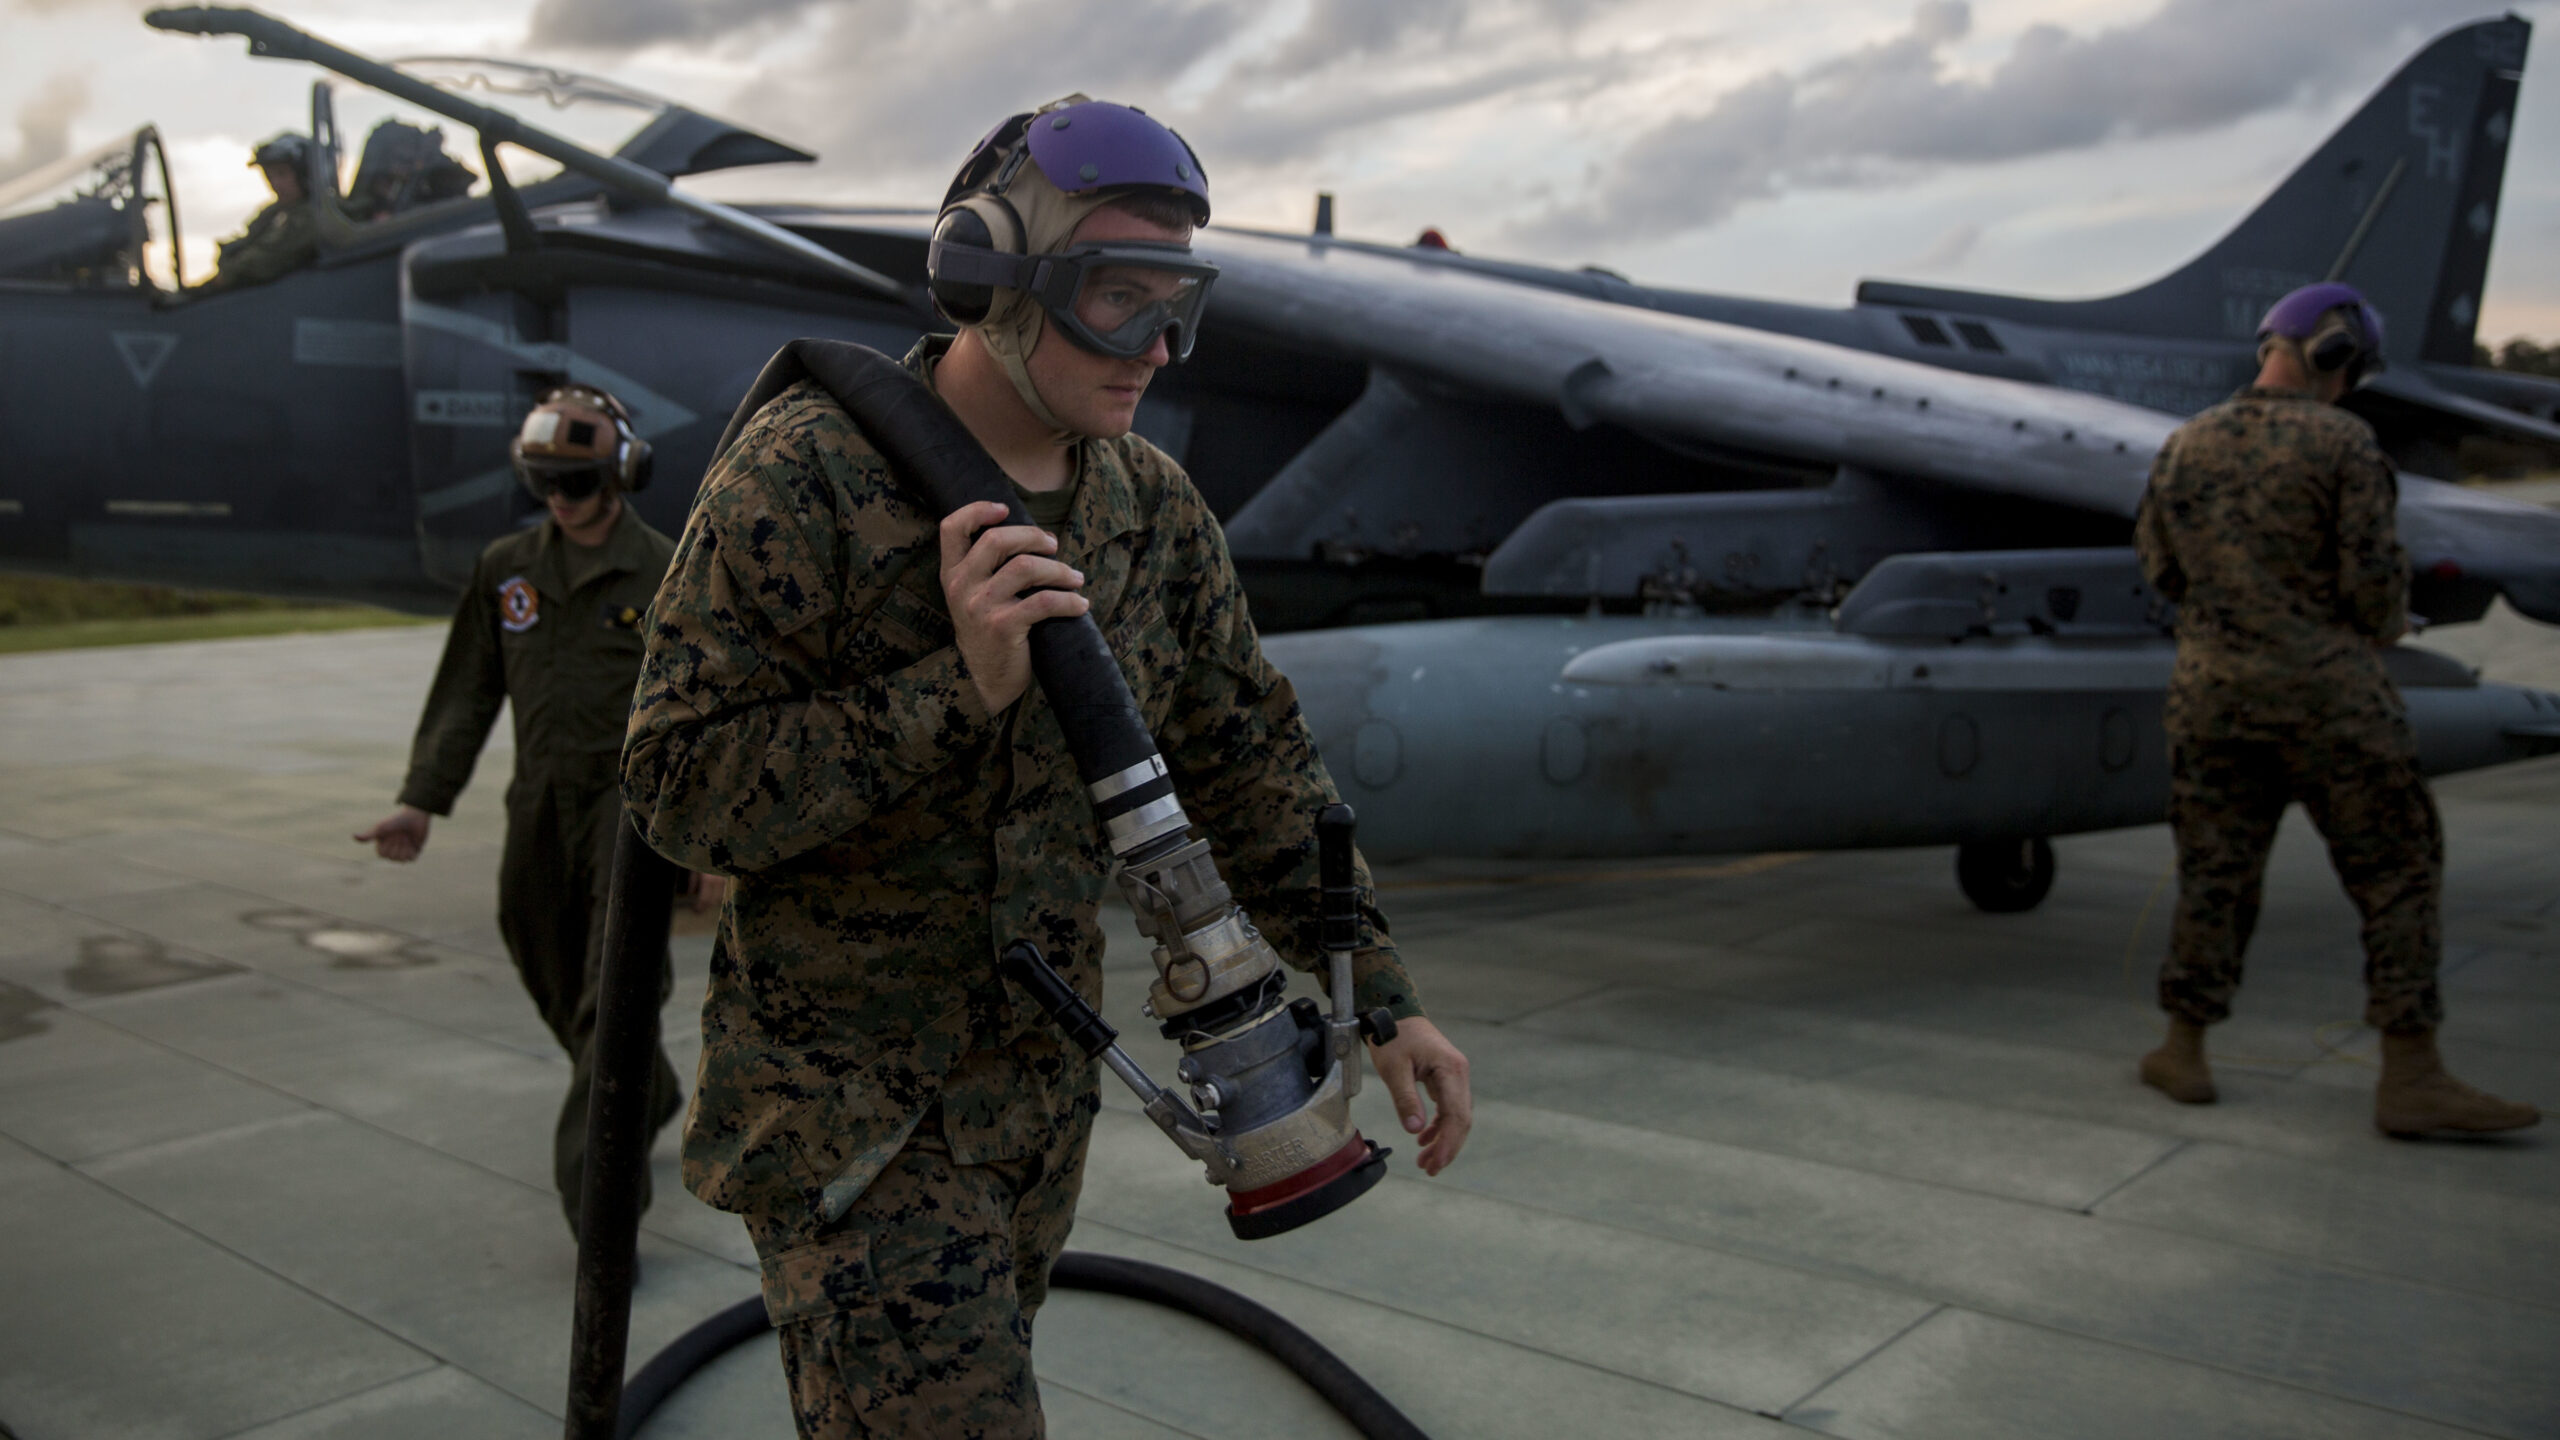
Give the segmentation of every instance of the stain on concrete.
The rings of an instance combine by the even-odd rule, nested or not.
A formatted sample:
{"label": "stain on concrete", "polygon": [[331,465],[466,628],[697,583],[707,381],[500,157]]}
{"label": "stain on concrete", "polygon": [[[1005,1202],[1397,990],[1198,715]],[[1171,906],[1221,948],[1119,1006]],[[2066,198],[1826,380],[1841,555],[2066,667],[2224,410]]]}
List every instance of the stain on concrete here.
{"label": "stain on concrete", "polygon": [[65,982],[76,992],[87,995],[112,995],[191,982],[237,971],[240,967],[223,962],[171,954],[162,942],[142,936],[108,935],[85,937],[79,943],[81,960],[64,971]]}
{"label": "stain on concrete", "polygon": [[436,959],[413,937],[351,924],[331,917],[299,909],[283,908],[244,912],[240,917],[243,923],[261,929],[295,934],[304,945],[330,956],[332,968],[356,970],[406,969],[433,965]]}
{"label": "stain on concrete", "polygon": [[34,992],[8,982],[0,981],[0,1043],[44,1033],[50,1029],[49,1023],[36,1017],[43,1011],[54,1007],[54,1002]]}
{"label": "stain on concrete", "polygon": [[336,924],[330,928],[311,931],[301,937],[304,944],[331,956],[332,968],[355,970],[380,970],[424,967],[433,964],[435,959],[420,948],[415,940],[397,933]]}

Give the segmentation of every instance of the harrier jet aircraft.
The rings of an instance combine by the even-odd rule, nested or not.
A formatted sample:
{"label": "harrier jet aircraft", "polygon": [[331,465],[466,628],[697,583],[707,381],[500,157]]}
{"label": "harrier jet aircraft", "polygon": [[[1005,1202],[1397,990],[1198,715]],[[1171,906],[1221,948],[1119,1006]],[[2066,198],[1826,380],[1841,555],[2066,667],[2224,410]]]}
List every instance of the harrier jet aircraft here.
{"label": "harrier jet aircraft", "polygon": [[[2158,711],[2171,643],[2124,545],[2147,465],[2178,410],[2091,392],[2069,326],[2086,321],[2117,354],[2231,362],[2227,317],[2258,294],[2213,256],[2161,283],[2159,301],[2005,310],[1988,297],[1805,312],[1330,238],[1211,228],[1196,245],[1222,272],[1194,361],[1158,377],[1138,426],[1186,466],[1223,519],[1265,630],[1291,676],[1374,853],[1579,855],[1957,843],[1966,891],[1994,909],[2033,905],[2052,879],[2047,835],[2157,820],[2166,794]],[[310,61],[475,131],[488,189],[365,219],[345,196],[330,84],[315,86],[309,188],[320,210],[318,263],[265,286],[196,294],[154,256],[176,250],[165,163],[153,132],[0,198],[0,565],[441,608],[481,547],[537,510],[509,477],[505,443],[535,394],[566,378],[604,385],[629,401],[668,481],[636,499],[655,524],[675,529],[730,408],[783,340],[815,333],[900,352],[932,319],[919,294],[929,213],[711,204],[670,181],[711,169],[809,158],[784,144],[606,82],[498,62],[378,64],[247,9],[155,10],[158,29],[249,38],[253,55]],[[2432,44],[2224,246],[2286,275],[2349,274],[2436,237],[2429,275],[2477,286],[2499,179],[2524,22],[2469,25]],[[2495,598],[2560,623],[2560,516],[2407,475],[2400,524],[2420,571],[2413,605],[2436,623],[2477,618]],[[2392,658],[2435,769],[2488,765],[2560,746],[2560,699],[2492,684],[2407,646]],[[2537,439],[2550,427],[2442,357],[2434,310],[2416,309],[2393,333],[2425,339],[2383,431],[2406,459],[2468,430]],[[607,155],[465,97],[467,88],[622,106],[636,129]],[[2419,114],[2452,117],[2453,190],[2381,115]],[[547,156],[561,173],[518,188],[500,150]],[[2220,285],[2200,311],[2167,300]],[[1964,342],[1933,347],[1917,317]]]}

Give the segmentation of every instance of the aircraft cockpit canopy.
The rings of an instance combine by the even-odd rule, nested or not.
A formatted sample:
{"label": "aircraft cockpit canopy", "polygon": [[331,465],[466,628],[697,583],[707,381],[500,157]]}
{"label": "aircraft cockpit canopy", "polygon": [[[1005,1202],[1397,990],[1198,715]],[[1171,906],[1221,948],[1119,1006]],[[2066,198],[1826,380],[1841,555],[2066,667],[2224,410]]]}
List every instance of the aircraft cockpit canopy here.
{"label": "aircraft cockpit canopy", "polygon": [[[273,133],[277,116],[242,117],[242,169],[172,176],[167,150],[151,126],[0,184],[0,284],[92,291],[150,290],[171,297],[205,281],[214,270],[215,238],[237,232],[272,198],[245,165],[251,136]],[[306,132],[315,140],[305,187],[315,199],[321,250],[404,242],[403,237],[435,230],[489,202],[488,168],[494,159],[515,189],[529,189],[563,174],[557,163],[514,146],[487,146],[473,131],[372,90],[315,82]],[[392,62],[402,71],[445,90],[514,111],[553,134],[673,177],[760,164],[809,162],[808,152],[618,82],[563,69],[489,57],[421,56]],[[207,170],[184,145],[187,171]]]}
{"label": "aircraft cockpit canopy", "polygon": [[134,133],[63,158],[0,185],[0,284],[13,282],[84,289],[127,289],[149,284],[168,291],[177,286],[174,212],[167,159],[156,131],[147,125]]}
{"label": "aircraft cockpit canopy", "polygon": [[[400,70],[464,97],[524,113],[527,120],[590,149],[631,161],[672,178],[761,164],[811,162],[815,155],[648,92],[608,79],[558,68],[489,57],[417,56],[391,62]],[[510,180],[522,187],[558,171],[553,163],[523,151],[501,150]]]}

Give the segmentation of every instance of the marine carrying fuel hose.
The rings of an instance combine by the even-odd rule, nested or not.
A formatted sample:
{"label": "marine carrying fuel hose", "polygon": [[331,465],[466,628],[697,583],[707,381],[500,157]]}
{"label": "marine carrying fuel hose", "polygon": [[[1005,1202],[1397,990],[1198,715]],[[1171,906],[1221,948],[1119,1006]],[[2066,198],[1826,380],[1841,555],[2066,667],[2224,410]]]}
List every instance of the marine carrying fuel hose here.
{"label": "marine carrying fuel hose", "polygon": [[[1012,524],[1031,523],[1004,473],[950,411],[916,378],[878,352],[843,342],[807,339],[791,342],[767,364],[739,406],[713,453],[724,455],[757,411],[795,383],[811,379],[834,395],[905,482],[941,515],[982,500],[1005,504]],[[1052,1287],[1092,1290],[1170,1306],[1210,1322],[1265,1350],[1305,1380],[1370,1440],[1424,1440],[1423,1434],[1379,1392],[1297,1326],[1247,1297],[1200,1278],[1147,1262],[1083,1252],[1065,1252],[1052,1270]],[[1158,753],[1125,678],[1090,615],[1040,622],[1030,635],[1033,669],[1086,783],[1125,772]],[[731,1347],[768,1329],[761,1299],[735,1304],[687,1332],[639,1369],[621,1389],[613,1435],[628,1440],[657,1405],[685,1378]],[[1170,780],[1160,779],[1114,798],[1124,805],[1171,792]],[[611,1398],[598,1394],[589,1411],[602,1416]],[[611,1383],[608,1372],[588,1378],[590,1391]],[[628,1278],[620,1275],[618,1289],[627,1302]],[[573,1383],[573,1409],[582,1394]]]}
{"label": "marine carrying fuel hose", "polygon": [[[944,517],[974,502],[995,502],[1008,507],[1008,525],[1033,523],[1006,475],[952,412],[914,376],[879,352],[847,342],[803,338],[789,343],[769,361],[730,420],[713,454],[724,455],[758,409],[802,379],[814,380],[838,400],[918,499]],[[1091,614],[1041,621],[1030,630],[1029,645],[1035,678],[1058,720],[1082,780],[1088,784],[1119,774],[1159,753],[1132,692]],[[1131,805],[1171,791],[1167,780],[1133,788],[1113,805]]]}
{"label": "marine carrying fuel hose", "polygon": [[[1368,1440],[1428,1440],[1422,1431],[1342,1360],[1284,1317],[1235,1291],[1181,1271],[1143,1261],[1089,1252],[1063,1252],[1052,1270],[1051,1287],[1106,1293],[1168,1306],[1215,1324],[1271,1355],[1304,1380]],[[632,1440],[652,1412],[690,1375],[738,1344],[769,1332],[764,1301],[753,1297],[721,1311],[677,1338],[639,1369],[624,1386],[616,1440]]]}

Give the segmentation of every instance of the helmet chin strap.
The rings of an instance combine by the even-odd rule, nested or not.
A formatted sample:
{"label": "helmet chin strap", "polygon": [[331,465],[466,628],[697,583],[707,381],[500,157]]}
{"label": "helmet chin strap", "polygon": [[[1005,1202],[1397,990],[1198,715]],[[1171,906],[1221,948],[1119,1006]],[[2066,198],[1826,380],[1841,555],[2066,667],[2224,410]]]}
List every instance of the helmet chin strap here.
{"label": "helmet chin strap", "polygon": [[1044,327],[1043,313],[1036,304],[1025,303],[1012,307],[1011,323],[978,325],[980,336],[1007,376],[1018,395],[1034,416],[1050,429],[1054,441],[1064,446],[1085,438],[1055,415],[1040,395],[1026,366],[1029,355],[1040,340]]}

